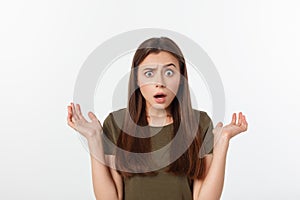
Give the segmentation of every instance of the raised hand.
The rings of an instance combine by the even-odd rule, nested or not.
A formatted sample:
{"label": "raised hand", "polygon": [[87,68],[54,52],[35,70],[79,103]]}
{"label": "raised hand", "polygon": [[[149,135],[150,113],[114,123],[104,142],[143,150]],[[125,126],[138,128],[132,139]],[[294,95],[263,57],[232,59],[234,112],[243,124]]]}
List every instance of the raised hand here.
{"label": "raised hand", "polygon": [[91,120],[91,122],[87,121],[84,117],[81,112],[80,105],[78,104],[74,105],[72,102],[70,106],[68,106],[68,115],[67,119],[68,125],[77,131],[81,134],[88,139],[91,139],[101,132],[102,128],[102,126],[97,118],[94,113],[90,112],[89,111],[88,115]]}
{"label": "raised hand", "polygon": [[223,125],[220,121],[217,125],[213,131],[214,135],[215,133],[216,138],[218,138],[222,137],[228,140],[240,133],[246,131],[248,127],[248,123],[247,123],[245,115],[242,114],[242,112],[239,112],[239,117],[237,122],[237,117],[236,113],[233,113],[232,118],[232,120],[230,124],[223,126]]}

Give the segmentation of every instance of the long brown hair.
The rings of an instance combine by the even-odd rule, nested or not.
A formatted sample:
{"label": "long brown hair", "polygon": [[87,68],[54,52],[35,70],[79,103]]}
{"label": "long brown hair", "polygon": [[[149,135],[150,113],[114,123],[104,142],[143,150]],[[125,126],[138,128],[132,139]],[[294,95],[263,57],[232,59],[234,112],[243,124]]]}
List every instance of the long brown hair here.
{"label": "long brown hair", "polygon": [[[135,137],[131,134],[125,133],[131,131],[141,131],[145,136],[149,136],[149,129],[145,128],[148,124],[145,109],[146,103],[137,84],[137,69],[139,65],[149,54],[164,51],[170,53],[179,61],[181,77],[180,84],[176,96],[170,104],[171,112],[173,119],[173,139],[178,133],[179,139],[171,144],[171,155],[176,156],[174,152],[180,151],[180,148],[185,148],[184,153],[179,156],[174,162],[169,165],[168,172],[177,175],[186,175],[191,179],[200,178],[204,175],[205,167],[204,159],[199,157],[200,148],[202,143],[201,130],[199,120],[192,109],[191,102],[186,65],[184,57],[180,49],[174,41],[166,37],[152,38],[148,39],[141,44],[136,51],[132,61],[131,72],[129,80],[127,113],[124,119],[123,127],[117,142],[117,146],[123,150],[117,150],[116,157],[116,163],[119,174],[125,177],[131,177],[137,174],[145,176],[158,174],[156,171],[146,170],[150,165],[149,164],[152,160],[151,156],[142,157],[138,157],[139,153],[147,153],[151,152],[151,137]],[[194,138],[188,147],[185,142],[190,137]],[[193,127],[197,128],[193,130],[195,135],[192,135]],[[143,173],[137,173],[137,171],[144,171]],[[136,156],[132,153],[137,153]]]}

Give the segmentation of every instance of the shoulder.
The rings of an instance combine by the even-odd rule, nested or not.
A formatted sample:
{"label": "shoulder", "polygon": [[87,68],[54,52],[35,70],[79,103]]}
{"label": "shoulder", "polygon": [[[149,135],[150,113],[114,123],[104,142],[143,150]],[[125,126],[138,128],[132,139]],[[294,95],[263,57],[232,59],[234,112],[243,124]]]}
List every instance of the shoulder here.
{"label": "shoulder", "polygon": [[206,111],[195,109],[193,109],[193,111],[197,119],[199,119],[200,126],[204,127],[209,126],[212,122],[211,118]]}
{"label": "shoulder", "polygon": [[115,111],[110,112],[106,118],[105,119],[103,123],[103,125],[122,125],[124,117],[126,112],[126,108],[121,108],[123,109],[119,109]]}
{"label": "shoulder", "polygon": [[213,129],[213,123],[209,115],[204,111],[197,110],[193,109],[195,113],[200,115],[199,123],[201,132],[202,140],[202,144],[200,152],[200,156],[201,158],[208,154],[211,154],[213,151],[214,140]]}
{"label": "shoulder", "polygon": [[112,135],[109,137],[113,137],[115,141],[117,139],[120,133],[124,122],[124,118],[126,110],[127,109],[123,108],[118,110],[110,112],[106,118],[105,119],[103,123],[103,130],[106,135]]}
{"label": "shoulder", "polygon": [[209,137],[213,137],[212,131],[213,129],[213,123],[210,116],[209,116],[207,112],[201,110],[193,109],[193,110],[195,113],[196,118],[199,120],[199,126],[201,135],[203,139],[208,136]]}

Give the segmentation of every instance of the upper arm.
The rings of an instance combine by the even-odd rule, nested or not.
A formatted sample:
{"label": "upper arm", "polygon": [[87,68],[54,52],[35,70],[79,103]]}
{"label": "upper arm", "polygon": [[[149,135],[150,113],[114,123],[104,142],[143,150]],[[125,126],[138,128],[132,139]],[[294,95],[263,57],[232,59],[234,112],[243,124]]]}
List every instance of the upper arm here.
{"label": "upper arm", "polygon": [[207,175],[211,165],[213,156],[211,155],[213,154],[208,154],[204,157],[205,163],[205,169],[206,169],[204,173],[205,174],[203,179],[195,179],[193,182],[193,199],[196,200],[198,199],[199,193],[203,182],[206,176]]}
{"label": "upper arm", "polygon": [[[106,163],[108,164],[108,167],[116,189],[117,195],[119,200],[123,200],[123,180],[121,175],[117,172],[115,162],[116,152],[117,140],[119,136],[120,132],[120,129],[116,123],[114,117],[112,113],[110,113],[103,123],[103,136],[102,134],[103,141],[102,139]],[[115,115],[120,114],[118,111]]]}
{"label": "upper arm", "polygon": [[111,175],[116,187],[118,199],[121,200],[123,199],[123,181],[122,177],[116,170],[115,160],[115,156],[113,155],[105,155],[105,160],[106,158],[107,163],[109,163],[109,167]]}
{"label": "upper arm", "polygon": [[202,143],[200,151],[200,158],[202,158],[208,154],[212,154],[213,152],[214,140],[213,127],[213,123],[211,119],[207,113],[205,112],[201,112],[201,116],[200,125],[202,129]]}

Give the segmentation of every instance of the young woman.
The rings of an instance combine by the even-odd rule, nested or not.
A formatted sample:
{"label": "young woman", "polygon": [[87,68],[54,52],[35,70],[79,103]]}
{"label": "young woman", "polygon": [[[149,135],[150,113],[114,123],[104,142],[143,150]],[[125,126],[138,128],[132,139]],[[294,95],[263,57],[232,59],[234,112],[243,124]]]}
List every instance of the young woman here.
{"label": "young woman", "polygon": [[223,188],[226,156],[230,139],[236,135],[247,130],[248,125],[244,115],[240,112],[238,118],[233,112],[231,124],[224,126],[220,121],[214,129],[210,117],[204,112],[192,108],[191,103],[185,59],[181,51],[174,41],[165,37],[151,38],[143,42],[138,48],[134,56],[129,80],[128,103],[126,108],[111,112],[103,122],[103,128],[97,117],[91,112],[87,113],[92,122],[87,121],[83,116],[79,104],[72,103],[68,107],[68,125],[87,138],[89,149],[91,154],[92,170],[94,192],[97,199],[118,200],[145,200],[149,199],[196,200],[215,200],[220,199]]}

